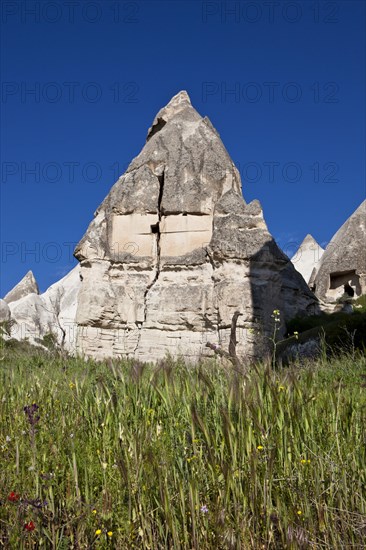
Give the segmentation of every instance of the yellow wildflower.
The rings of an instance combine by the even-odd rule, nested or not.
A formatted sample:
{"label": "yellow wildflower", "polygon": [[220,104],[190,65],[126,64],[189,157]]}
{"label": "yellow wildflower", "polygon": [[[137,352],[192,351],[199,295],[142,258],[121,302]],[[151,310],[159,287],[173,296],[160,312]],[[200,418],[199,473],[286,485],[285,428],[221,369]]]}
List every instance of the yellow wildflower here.
{"label": "yellow wildflower", "polygon": [[102,533],[101,529],[97,529],[95,532],[95,535],[98,536]]}
{"label": "yellow wildflower", "polygon": [[93,515],[97,514],[97,510],[95,509],[93,509],[92,512],[92,514],[95,514]]}
{"label": "yellow wildflower", "polygon": [[265,448],[261,445],[258,445],[257,448],[257,450],[261,451]]}
{"label": "yellow wildflower", "polygon": [[112,537],[113,533],[112,531],[108,531],[107,534],[109,537]]}

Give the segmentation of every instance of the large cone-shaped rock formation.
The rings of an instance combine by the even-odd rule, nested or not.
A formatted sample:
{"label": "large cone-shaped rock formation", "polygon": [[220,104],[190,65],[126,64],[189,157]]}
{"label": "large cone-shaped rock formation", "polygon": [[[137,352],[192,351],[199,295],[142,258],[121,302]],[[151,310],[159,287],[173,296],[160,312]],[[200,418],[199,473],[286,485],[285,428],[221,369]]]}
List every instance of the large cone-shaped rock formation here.
{"label": "large cone-shaped rock formation", "polygon": [[77,308],[78,351],[91,356],[128,356],[148,361],[162,358],[168,352],[175,356],[180,354],[195,359],[212,351],[205,346],[208,341],[227,347],[230,335],[230,325],[235,312],[239,312],[237,336],[237,354],[248,358],[259,353],[261,339],[251,330],[265,327],[268,331],[273,309],[279,309],[285,319],[300,313],[315,312],[318,302],[289,260],[279,249],[267,229],[258,200],[246,205],[242,197],[240,176],[218,135],[208,118],[202,118],[192,106],[186,92],[180,92],[158,113],[148,134],[146,145],[113,187],[99,208],[85,235],[76,248],[75,255],[80,260],[82,281]]}
{"label": "large cone-shaped rock formation", "polygon": [[304,239],[295,254],[291,259],[292,262],[296,270],[303,276],[304,280],[308,283],[313,272],[314,268],[316,268],[324,252],[324,250],[309,233]]}
{"label": "large cone-shaped rock formation", "polygon": [[366,199],[342,226],[333,237],[327,246],[315,273],[312,276],[309,284],[314,289],[317,296],[324,302],[333,303],[345,293],[352,297],[356,297],[366,293]]}
{"label": "large cone-shaped rock formation", "polygon": [[39,291],[38,286],[32,271],[29,271],[14,288],[5,295],[4,300],[9,304],[18,300],[28,295],[33,294],[39,295]]}

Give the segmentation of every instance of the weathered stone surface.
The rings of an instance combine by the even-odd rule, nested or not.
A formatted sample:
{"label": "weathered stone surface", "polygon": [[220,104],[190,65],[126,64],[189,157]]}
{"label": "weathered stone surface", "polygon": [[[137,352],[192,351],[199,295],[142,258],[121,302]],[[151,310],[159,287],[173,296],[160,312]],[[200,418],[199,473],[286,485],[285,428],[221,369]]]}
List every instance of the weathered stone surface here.
{"label": "weathered stone surface", "polygon": [[[82,286],[77,300],[78,352],[97,357],[124,355],[146,361],[161,359],[168,352],[175,356],[180,354],[195,360],[201,356],[214,353],[205,343],[214,342],[227,347],[230,337],[231,321],[236,311],[240,313],[237,326],[237,354],[245,359],[261,353],[266,340],[262,333],[271,330],[273,309],[279,309],[285,320],[299,313],[315,312],[318,302],[291,263],[278,247],[269,233],[258,200],[246,205],[242,196],[240,176],[212,124],[195,111],[186,92],[180,92],[158,114],[149,131],[146,145],[113,187],[98,209],[95,217],[74,253],[81,263]],[[255,332],[260,327],[262,337]]]}
{"label": "weathered stone surface", "polygon": [[45,334],[54,330],[54,315],[46,309],[42,299],[39,295],[33,293],[9,304],[11,312],[11,318],[15,322],[11,329],[11,337],[20,340],[27,339],[32,343],[37,343],[37,339],[42,338]]}
{"label": "weathered stone surface", "polygon": [[32,271],[29,271],[14,288],[5,295],[4,300],[9,304],[18,300],[28,295],[33,293],[35,294],[39,294],[38,286],[33,274]]}
{"label": "weathered stone surface", "polygon": [[310,283],[315,289],[315,293],[319,299],[328,304],[333,304],[346,292],[351,297],[355,298],[366,293],[366,199],[335,234],[326,248],[318,267],[315,276],[312,276]]}
{"label": "weathered stone surface", "polygon": [[9,306],[3,299],[0,299],[0,322],[9,321],[11,317],[11,314]]}
{"label": "weathered stone surface", "polygon": [[69,351],[74,351],[76,347],[76,325],[75,320],[77,304],[77,300],[80,284],[80,267],[78,265],[64,277],[46,290],[43,294],[39,295],[32,293],[16,301],[12,301],[9,305],[11,316],[15,323],[12,327],[11,332],[12,337],[20,340],[28,338],[30,342],[36,343],[48,333],[53,333],[57,338],[59,344]]}
{"label": "weathered stone surface", "polygon": [[324,250],[309,233],[304,239],[295,254],[291,259],[291,261],[296,269],[303,277],[306,282],[309,283],[310,278],[312,275],[314,269],[316,270],[320,260],[324,252]]}

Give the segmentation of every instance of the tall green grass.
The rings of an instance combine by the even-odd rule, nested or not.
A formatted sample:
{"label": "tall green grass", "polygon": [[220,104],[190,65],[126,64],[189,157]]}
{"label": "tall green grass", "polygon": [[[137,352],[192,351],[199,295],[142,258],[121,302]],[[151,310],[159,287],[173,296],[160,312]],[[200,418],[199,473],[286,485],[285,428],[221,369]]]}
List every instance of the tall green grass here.
{"label": "tall green grass", "polygon": [[[292,367],[275,372],[263,364],[244,374],[214,362],[192,367],[168,359],[156,367],[121,361],[98,363],[40,355],[14,357],[6,354],[0,365],[0,548],[12,549],[35,548],[164,549],[363,548],[366,532],[366,364],[362,355],[323,360],[306,367]],[[39,406],[31,422],[23,408],[34,403]]]}

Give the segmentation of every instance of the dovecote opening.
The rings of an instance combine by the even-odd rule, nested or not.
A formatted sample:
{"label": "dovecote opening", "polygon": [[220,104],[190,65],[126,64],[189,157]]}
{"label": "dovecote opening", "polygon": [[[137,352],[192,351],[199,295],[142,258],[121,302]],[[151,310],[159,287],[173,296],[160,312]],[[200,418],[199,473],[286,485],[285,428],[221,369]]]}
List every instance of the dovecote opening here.
{"label": "dovecote opening", "polygon": [[350,271],[336,272],[330,273],[329,288],[329,292],[333,295],[339,295],[345,294],[352,298],[361,294],[360,282],[359,277],[355,270],[348,270]]}

